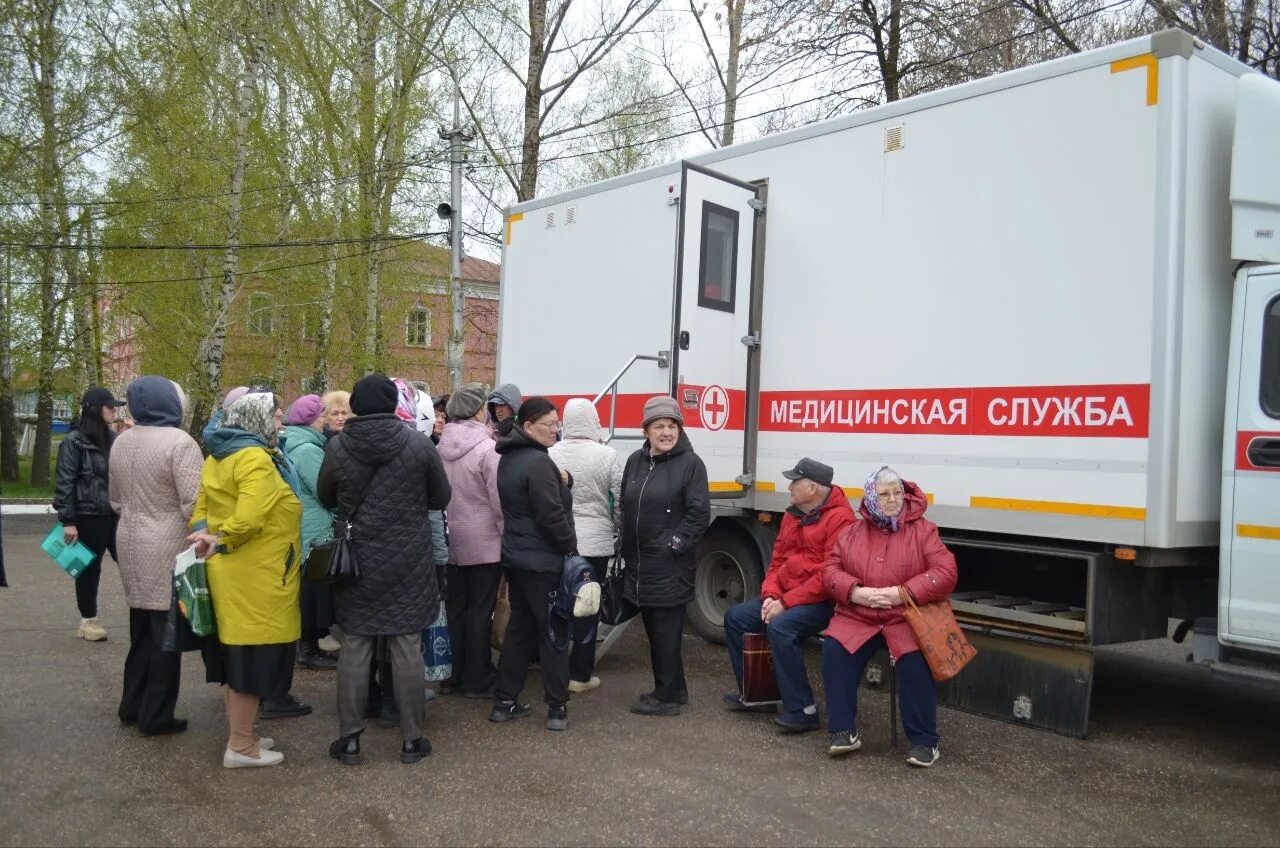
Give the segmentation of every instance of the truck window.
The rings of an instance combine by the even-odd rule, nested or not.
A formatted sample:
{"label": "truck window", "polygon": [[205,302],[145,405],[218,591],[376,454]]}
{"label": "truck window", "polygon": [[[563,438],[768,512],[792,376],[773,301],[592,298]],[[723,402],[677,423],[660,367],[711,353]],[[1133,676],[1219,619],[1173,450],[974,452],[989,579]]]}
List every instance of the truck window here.
{"label": "truck window", "polygon": [[1280,419],[1280,297],[1276,297],[1269,303],[1265,313],[1261,349],[1260,388],[1260,404],[1262,409],[1269,417]]}
{"label": "truck window", "polygon": [[735,311],[736,281],[736,264],[739,216],[737,211],[704,200],[702,207],[701,248],[699,271],[699,306],[730,312]]}

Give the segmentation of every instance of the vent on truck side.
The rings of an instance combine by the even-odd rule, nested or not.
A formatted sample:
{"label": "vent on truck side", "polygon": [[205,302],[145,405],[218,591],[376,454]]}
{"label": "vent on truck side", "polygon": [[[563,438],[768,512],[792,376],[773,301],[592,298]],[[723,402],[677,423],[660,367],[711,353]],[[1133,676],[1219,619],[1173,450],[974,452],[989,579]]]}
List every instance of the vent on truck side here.
{"label": "vent on truck side", "polygon": [[885,129],[885,139],[884,148],[885,152],[893,152],[902,150],[904,147],[904,129],[903,125],[896,125]]}
{"label": "vent on truck side", "polygon": [[556,228],[556,215],[554,210],[551,210],[546,213],[545,226],[546,229]]}
{"label": "vent on truck side", "polygon": [[574,224],[576,219],[576,206],[567,206],[565,209],[565,225],[569,226]]}

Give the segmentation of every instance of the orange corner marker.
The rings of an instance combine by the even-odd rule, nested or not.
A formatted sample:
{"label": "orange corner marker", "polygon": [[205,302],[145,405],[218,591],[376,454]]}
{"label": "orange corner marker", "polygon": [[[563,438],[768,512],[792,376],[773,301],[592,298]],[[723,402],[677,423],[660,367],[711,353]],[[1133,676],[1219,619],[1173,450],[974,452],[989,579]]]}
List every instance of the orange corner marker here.
{"label": "orange corner marker", "polygon": [[506,217],[505,222],[505,244],[509,246],[512,242],[512,225],[516,222],[521,221],[524,217],[523,213],[516,213]]}
{"label": "orange corner marker", "polygon": [[1120,73],[1132,70],[1146,68],[1146,106],[1154,106],[1158,104],[1159,84],[1159,67],[1157,58],[1151,52],[1116,61],[1111,63],[1110,70],[1112,74]]}

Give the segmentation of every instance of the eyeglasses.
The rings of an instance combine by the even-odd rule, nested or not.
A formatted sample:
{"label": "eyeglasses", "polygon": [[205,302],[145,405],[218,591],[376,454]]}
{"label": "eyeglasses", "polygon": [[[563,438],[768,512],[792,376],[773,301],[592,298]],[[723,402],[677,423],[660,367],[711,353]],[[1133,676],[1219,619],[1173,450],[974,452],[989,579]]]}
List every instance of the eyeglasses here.
{"label": "eyeglasses", "polygon": [[881,502],[889,502],[902,499],[904,497],[904,493],[900,491],[892,491],[888,492],[876,492],[876,499]]}

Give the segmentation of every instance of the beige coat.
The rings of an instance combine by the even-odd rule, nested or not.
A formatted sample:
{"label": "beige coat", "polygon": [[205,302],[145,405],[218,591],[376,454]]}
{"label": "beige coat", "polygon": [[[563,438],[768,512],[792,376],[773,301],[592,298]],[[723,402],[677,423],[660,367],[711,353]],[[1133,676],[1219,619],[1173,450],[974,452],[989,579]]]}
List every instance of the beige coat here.
{"label": "beige coat", "polygon": [[116,539],[120,570],[129,608],[150,610],[168,610],[171,600],[172,577],[176,555],[187,547],[188,524],[196,502],[203,463],[201,451],[193,438],[180,428],[137,425],[118,436],[113,444],[110,456],[110,499],[112,507],[120,516]]}

